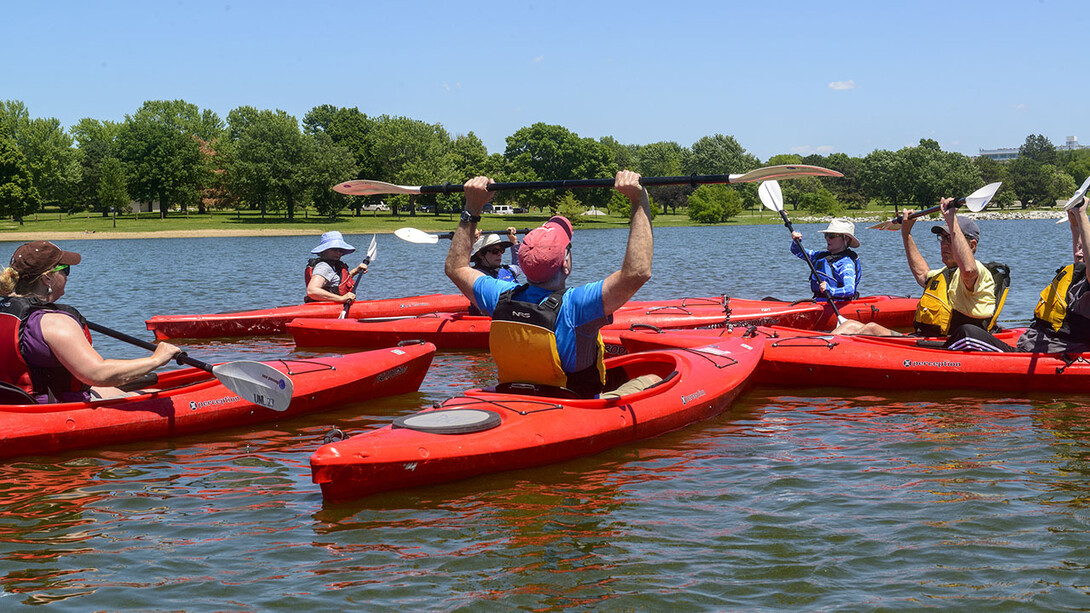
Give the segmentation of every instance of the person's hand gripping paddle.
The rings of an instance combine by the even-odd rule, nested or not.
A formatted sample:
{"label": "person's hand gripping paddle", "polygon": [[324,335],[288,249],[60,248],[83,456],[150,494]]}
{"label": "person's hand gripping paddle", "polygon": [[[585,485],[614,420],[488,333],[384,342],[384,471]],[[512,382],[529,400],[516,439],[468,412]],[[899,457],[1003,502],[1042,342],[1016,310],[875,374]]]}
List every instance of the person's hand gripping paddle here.
{"label": "person's hand gripping paddle", "polygon": [[[370,265],[377,253],[376,236],[373,234],[372,239],[367,250],[366,255],[362,263]],[[353,282],[352,291],[355,294],[358,290],[362,277],[365,271],[360,271],[355,277]],[[337,319],[344,319],[349,311],[350,307],[354,300],[347,300],[344,304],[342,311],[339,315]]]}

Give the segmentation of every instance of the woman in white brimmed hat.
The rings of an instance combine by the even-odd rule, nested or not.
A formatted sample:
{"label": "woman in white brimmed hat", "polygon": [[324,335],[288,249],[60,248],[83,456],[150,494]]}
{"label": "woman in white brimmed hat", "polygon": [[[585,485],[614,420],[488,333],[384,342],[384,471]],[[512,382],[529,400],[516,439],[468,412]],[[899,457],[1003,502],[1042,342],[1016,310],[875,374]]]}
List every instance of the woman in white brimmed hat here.
{"label": "woman in white brimmed hat", "polygon": [[367,263],[362,263],[349,270],[348,266],[340,259],[345,255],[355,252],[355,248],[343,240],[342,234],[338,231],[330,231],[322,234],[319,245],[310,251],[316,256],[309,260],[304,274],[306,285],[306,302],[323,301],[343,303],[356,300],[352,280],[360,272],[367,273]]}
{"label": "woman in white brimmed hat", "polygon": [[[511,227],[507,229],[507,238],[503,239],[497,234],[483,234],[477,239],[472,248],[470,261],[472,267],[493,278],[519,283],[522,272],[517,263],[518,241],[515,228]],[[511,248],[512,262],[509,266],[502,263],[503,253]]]}
{"label": "woman in white brimmed hat", "polygon": [[[806,250],[818,273],[817,278],[811,275],[811,286],[815,299],[819,298],[824,299],[826,291],[836,300],[849,300],[859,297],[858,286],[861,280],[861,265],[853,248],[859,247],[860,242],[854,235],[854,222],[842,219],[833,219],[827,228],[819,232],[825,235],[826,246],[824,250]],[[804,257],[801,243],[802,235],[797,231],[792,234],[793,240],[790,250],[800,259]]]}

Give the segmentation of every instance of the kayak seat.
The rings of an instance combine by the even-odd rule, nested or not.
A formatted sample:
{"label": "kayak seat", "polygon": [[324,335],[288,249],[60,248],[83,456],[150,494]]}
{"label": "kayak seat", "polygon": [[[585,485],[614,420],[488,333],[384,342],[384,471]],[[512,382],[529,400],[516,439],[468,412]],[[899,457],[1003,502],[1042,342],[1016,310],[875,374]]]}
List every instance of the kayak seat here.
{"label": "kayak seat", "polygon": [[21,388],[9,383],[4,382],[0,382],[0,405],[13,405],[38,404],[37,400],[26,392]]}
{"label": "kayak seat", "polygon": [[[631,379],[611,391],[600,394],[599,398],[604,399],[618,398],[622,396],[646,390],[663,382],[663,378],[654,374],[646,374]],[[676,371],[668,376],[666,380],[670,379],[677,374]]]}

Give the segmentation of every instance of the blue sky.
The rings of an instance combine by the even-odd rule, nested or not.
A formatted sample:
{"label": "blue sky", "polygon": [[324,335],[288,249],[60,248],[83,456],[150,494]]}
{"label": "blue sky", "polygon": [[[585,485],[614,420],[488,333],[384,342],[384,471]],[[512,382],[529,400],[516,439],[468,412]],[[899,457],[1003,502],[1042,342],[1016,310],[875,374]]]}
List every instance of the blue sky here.
{"label": "blue sky", "polygon": [[40,2],[0,0],[0,99],[22,100],[34,117],[56,117],[67,127],[84,117],[120,121],[148,99],[183,99],[222,116],[241,105],[284,110],[300,118],[318,104],[356,107],[369,115],[402,115],[442,125],[453,135],[475,132],[492,152],[503,152],[506,136],[537,121],[562,125],[584,137],[612,136],[631,145],[673,140],[686,147],[704,135],[728,133],[762,160],[779,153],[841,152],[860,157],[876,149],[897,149],[931,137],[945,149],[974,155],[979,148],[1018,147],[1028,134],[1043,134],[1059,145],[1071,134],[1090,146],[1090,49],[1086,3],[1065,0],[870,2],[552,2],[512,0],[493,2],[276,1]]}

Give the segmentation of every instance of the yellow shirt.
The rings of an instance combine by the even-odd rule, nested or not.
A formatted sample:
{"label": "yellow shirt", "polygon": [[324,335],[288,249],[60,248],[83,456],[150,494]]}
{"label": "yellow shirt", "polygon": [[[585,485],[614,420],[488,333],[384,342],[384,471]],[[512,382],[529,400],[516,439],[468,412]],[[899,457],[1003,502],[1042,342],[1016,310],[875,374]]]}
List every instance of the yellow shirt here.
{"label": "yellow shirt", "polygon": [[[991,273],[984,264],[975,259],[978,275],[974,289],[970,290],[966,288],[960,280],[960,268],[955,268],[948,289],[948,296],[952,308],[961,313],[975,319],[990,319],[994,313],[996,305],[995,288],[995,283]],[[931,277],[942,272],[945,268],[928,271],[927,278]]]}

